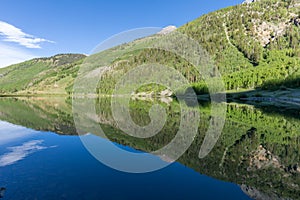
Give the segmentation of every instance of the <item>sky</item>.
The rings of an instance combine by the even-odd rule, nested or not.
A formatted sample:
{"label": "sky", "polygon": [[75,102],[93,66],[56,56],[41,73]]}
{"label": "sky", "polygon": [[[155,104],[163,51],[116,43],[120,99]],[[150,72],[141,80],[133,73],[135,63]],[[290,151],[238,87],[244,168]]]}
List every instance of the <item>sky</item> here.
{"label": "sky", "polygon": [[59,0],[1,0],[0,5],[0,67],[30,59],[36,57],[41,57],[50,56],[61,53],[78,53],[89,54],[99,43],[112,36],[121,32],[136,28],[151,27],[165,27],[171,25],[180,26],[207,13],[232,5],[240,4],[243,0],[139,0],[141,1],[133,0],[87,0],[83,1]]}

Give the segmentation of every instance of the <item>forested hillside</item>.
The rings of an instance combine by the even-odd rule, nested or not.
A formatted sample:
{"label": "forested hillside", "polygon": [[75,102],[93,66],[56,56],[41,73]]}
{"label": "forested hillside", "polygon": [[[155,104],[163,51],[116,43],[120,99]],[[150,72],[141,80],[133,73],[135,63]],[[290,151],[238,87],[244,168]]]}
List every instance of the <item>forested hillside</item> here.
{"label": "forested hillside", "polygon": [[[253,88],[262,85],[265,81],[277,83],[280,80],[299,78],[299,70],[300,64],[299,60],[300,54],[299,44],[300,38],[300,15],[299,3],[292,0],[263,0],[248,4],[244,4],[224,9],[204,16],[180,28],[180,30],[185,33],[198,40],[209,53],[214,56],[216,64],[224,77],[225,84],[228,90],[240,88]],[[299,83],[292,86],[298,87]]]}
{"label": "forested hillside", "polygon": [[[179,28],[178,30],[199,42],[206,51],[211,55],[223,78],[227,90],[248,89],[262,88],[265,89],[277,89],[282,85],[295,88],[300,86],[300,23],[300,16],[299,3],[291,0],[262,0],[247,4],[243,4],[223,9],[203,16]],[[115,83],[126,71],[144,63],[150,63],[157,62],[174,68],[179,71],[192,83],[197,93],[206,93],[207,89],[205,84],[201,79],[196,69],[184,60],[169,52],[165,52],[160,50],[149,49],[136,52],[130,53],[112,64],[112,69],[106,73],[105,78],[101,83],[99,89],[100,93],[110,93]]]}
{"label": "forested hillside", "polygon": [[[275,90],[283,86],[294,88],[300,87],[300,16],[299,2],[295,0],[259,0],[252,3],[247,3],[222,9],[218,11],[204,15],[175,30],[187,35],[195,40],[210,54],[223,78],[227,90],[256,89]],[[72,93],[73,82],[84,56],[70,57],[70,62],[57,64],[43,59],[36,59],[0,70],[1,93]],[[195,90],[199,94],[207,93],[207,87],[195,67],[183,59],[169,52],[156,49],[145,49],[125,52],[121,57],[116,57],[114,62],[110,64],[102,77],[97,91],[102,94],[110,94],[118,80],[127,72],[137,66],[147,63],[159,63],[174,68],[182,73],[192,84]],[[144,38],[125,45],[120,46],[106,52],[124,51],[127,45],[143,46],[149,41],[163,36],[156,35],[149,38]],[[161,90],[164,88],[152,86],[145,86],[141,91]],[[91,65],[90,70],[102,67],[95,62]]]}

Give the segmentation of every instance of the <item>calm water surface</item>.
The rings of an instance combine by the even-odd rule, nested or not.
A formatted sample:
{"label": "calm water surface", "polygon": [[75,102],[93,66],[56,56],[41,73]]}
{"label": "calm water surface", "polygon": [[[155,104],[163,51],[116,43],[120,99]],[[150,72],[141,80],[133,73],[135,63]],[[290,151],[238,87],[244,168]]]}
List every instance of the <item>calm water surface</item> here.
{"label": "calm water surface", "polygon": [[[0,99],[0,187],[7,189],[2,191],[4,199],[260,199],[276,199],[284,198],[297,199],[300,193],[299,184],[300,171],[297,165],[299,161],[299,119],[292,114],[283,115],[264,109],[260,109],[245,105],[228,105],[227,120],[221,137],[209,156],[203,159],[198,159],[199,147],[204,137],[200,131],[208,126],[204,119],[209,119],[209,105],[202,105],[200,109],[203,115],[203,119],[199,126],[199,135],[192,146],[178,161],[159,171],[143,174],[132,174],[116,171],[100,163],[86,150],[75,132],[70,103],[68,99],[55,98],[49,99],[7,99]],[[168,141],[163,134],[144,143],[140,143],[133,138],[122,137],[111,120],[111,112],[99,108],[100,125],[103,122],[106,131],[110,131],[109,137],[118,146],[129,151],[146,150],[163,146]],[[132,114],[133,120],[147,124],[149,118],[146,111],[151,102],[137,102],[132,104]],[[171,119],[167,123],[162,132],[166,134],[173,130],[177,120]],[[177,103],[169,103],[168,107],[174,108],[169,115],[176,119],[177,113]],[[104,143],[110,142],[99,137]],[[98,104],[104,105],[105,101]]]}

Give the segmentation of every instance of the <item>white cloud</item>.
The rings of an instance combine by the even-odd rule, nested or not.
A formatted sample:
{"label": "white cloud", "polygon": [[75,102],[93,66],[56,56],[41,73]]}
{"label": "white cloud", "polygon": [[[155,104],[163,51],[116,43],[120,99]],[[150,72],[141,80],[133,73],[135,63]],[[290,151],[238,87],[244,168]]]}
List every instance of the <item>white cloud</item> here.
{"label": "white cloud", "polygon": [[3,41],[12,42],[18,43],[18,44],[28,48],[41,48],[40,44],[43,42],[49,42],[53,43],[53,41],[48,40],[41,38],[36,37],[32,35],[25,33],[20,29],[12,25],[2,21],[0,21],[0,35],[4,36],[3,37]]}
{"label": "white cloud", "polygon": [[29,155],[38,151],[41,150],[49,148],[49,147],[42,146],[43,140],[31,140],[33,141],[26,142],[19,146],[9,147],[10,152],[7,153],[1,156],[0,157],[0,167],[3,167],[14,164],[19,161],[24,159]]}
{"label": "white cloud", "polygon": [[19,48],[17,48],[6,45],[0,43],[0,68],[2,68],[10,65],[13,64],[19,63],[33,58],[38,57],[38,56],[32,54]]}

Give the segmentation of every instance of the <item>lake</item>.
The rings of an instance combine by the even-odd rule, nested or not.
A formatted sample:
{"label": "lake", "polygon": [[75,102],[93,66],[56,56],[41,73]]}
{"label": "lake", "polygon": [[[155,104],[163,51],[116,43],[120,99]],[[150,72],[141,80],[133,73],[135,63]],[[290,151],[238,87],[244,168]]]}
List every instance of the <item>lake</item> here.
{"label": "lake", "polygon": [[[86,132],[78,130],[74,118],[81,119],[72,112],[72,99],[60,97],[22,97],[18,98],[0,98],[0,179],[1,195],[3,199],[155,199],[299,199],[300,193],[300,120],[299,109],[287,109],[264,106],[233,103],[227,103],[226,119],[222,133],[209,153],[203,158],[199,158],[199,151],[212,117],[210,112],[212,107],[210,103],[200,102],[198,106],[193,105],[190,109],[199,112],[201,117],[198,127],[198,133],[185,153],[175,163],[170,163],[171,158],[159,156],[148,152],[152,152],[167,145],[175,137],[180,125],[180,106],[177,101],[168,99],[164,100],[134,99],[130,100],[130,116],[133,122],[141,126],[145,126],[151,122],[149,111],[153,104],[159,104],[166,110],[167,119],[159,134],[148,138],[136,138],[125,133],[118,127],[111,110],[111,99],[103,98],[97,98],[96,115],[87,115],[94,125],[86,128]],[[128,173],[116,170],[98,161],[90,152],[83,143],[82,139],[89,138],[100,143],[103,151],[113,159],[119,159],[110,145],[112,140],[113,146],[138,155],[143,154],[158,162],[166,163],[166,167],[159,170],[147,173]],[[107,138],[102,137],[97,126],[101,126]]]}

